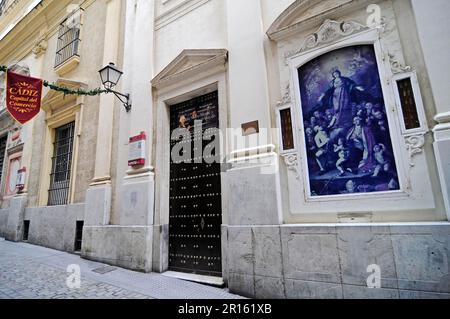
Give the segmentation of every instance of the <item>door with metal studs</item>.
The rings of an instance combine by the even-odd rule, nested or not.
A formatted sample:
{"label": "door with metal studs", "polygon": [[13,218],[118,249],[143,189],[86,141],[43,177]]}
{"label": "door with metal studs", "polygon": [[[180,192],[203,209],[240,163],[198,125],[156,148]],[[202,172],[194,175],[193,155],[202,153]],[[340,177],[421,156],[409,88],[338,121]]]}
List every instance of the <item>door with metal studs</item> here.
{"label": "door with metal studs", "polygon": [[[222,276],[221,245],[221,226],[222,220],[221,187],[219,152],[219,147],[214,147],[218,135],[210,134],[217,131],[219,126],[218,97],[218,91],[210,93],[170,107],[171,149],[170,167],[169,232],[169,270],[203,275]],[[182,159],[174,158],[183,155]],[[191,155],[186,157],[186,152]]]}

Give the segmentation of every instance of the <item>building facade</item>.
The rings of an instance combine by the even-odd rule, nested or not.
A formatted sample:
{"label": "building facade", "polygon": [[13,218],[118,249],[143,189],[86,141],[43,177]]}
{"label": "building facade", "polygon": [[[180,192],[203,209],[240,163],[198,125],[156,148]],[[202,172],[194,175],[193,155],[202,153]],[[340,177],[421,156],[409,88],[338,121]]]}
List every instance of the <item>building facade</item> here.
{"label": "building facade", "polygon": [[[41,114],[23,127],[13,122],[4,108],[0,114],[1,191],[0,236],[72,252],[79,251],[82,257],[144,272],[159,272],[188,279],[226,284],[232,292],[256,298],[413,298],[450,297],[450,154],[449,59],[450,39],[443,26],[450,8],[448,1],[400,0],[245,0],[122,0],[50,1],[17,0],[0,2],[0,62],[12,70],[74,89],[93,89],[102,85],[97,71],[112,61],[124,73],[115,90],[130,95],[131,108],[128,112],[114,95],[76,96],[45,89]],[[17,188],[17,174],[26,182]],[[1,90],[3,109],[5,86]]]}

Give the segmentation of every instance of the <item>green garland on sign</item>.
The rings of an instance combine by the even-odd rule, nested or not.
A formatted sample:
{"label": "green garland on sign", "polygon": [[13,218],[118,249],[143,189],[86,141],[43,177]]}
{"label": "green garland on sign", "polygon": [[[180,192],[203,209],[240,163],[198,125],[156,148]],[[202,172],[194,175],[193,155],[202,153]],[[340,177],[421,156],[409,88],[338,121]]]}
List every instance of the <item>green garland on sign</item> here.
{"label": "green garland on sign", "polygon": [[[78,89],[74,90],[66,87],[60,86],[54,83],[48,83],[50,82],[44,80],[43,85],[45,87],[47,87],[52,90],[64,93],[64,95],[75,95],[82,96],[80,95],[90,96],[94,96],[99,95],[103,93],[109,93],[107,90],[99,88],[87,91],[88,90]],[[3,72],[7,72],[8,68],[6,67],[8,66],[0,65],[0,71]]]}
{"label": "green garland on sign", "polygon": [[48,81],[44,81],[42,85],[49,88],[52,90],[64,93],[64,95],[75,95],[82,96],[80,95],[92,96],[99,95],[103,93],[108,93],[108,91],[103,89],[98,88],[91,90],[88,91],[80,89],[73,90],[66,87],[60,86],[57,85],[53,83],[49,83]]}

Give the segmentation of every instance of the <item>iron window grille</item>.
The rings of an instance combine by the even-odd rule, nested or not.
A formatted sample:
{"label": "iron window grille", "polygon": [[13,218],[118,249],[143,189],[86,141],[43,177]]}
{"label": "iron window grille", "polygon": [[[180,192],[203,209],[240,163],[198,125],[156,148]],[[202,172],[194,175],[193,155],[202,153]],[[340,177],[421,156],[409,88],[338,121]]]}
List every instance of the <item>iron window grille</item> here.
{"label": "iron window grille", "polygon": [[68,204],[71,170],[73,146],[75,122],[72,122],[55,129],[54,153],[52,159],[52,166],[49,193],[48,205],[51,206]]}
{"label": "iron window grille", "polygon": [[71,13],[60,25],[58,33],[57,48],[55,64],[55,68],[59,66],[71,58],[75,56],[79,56],[80,33],[81,29],[81,15],[83,10],[81,8]]}
{"label": "iron window grille", "polygon": [[5,156],[7,141],[7,137],[5,136],[1,138],[0,139],[0,183],[2,179],[3,168],[4,160],[5,160]]}

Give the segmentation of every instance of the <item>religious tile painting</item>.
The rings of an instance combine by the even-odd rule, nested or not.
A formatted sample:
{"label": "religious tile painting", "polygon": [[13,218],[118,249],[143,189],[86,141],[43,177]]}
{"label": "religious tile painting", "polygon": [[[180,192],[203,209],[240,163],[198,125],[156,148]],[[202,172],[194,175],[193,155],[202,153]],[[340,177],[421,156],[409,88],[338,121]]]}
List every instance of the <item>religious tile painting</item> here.
{"label": "religious tile painting", "polygon": [[385,102],[383,97],[379,73],[374,49],[372,45],[358,45],[329,52],[309,62],[298,69],[303,120],[311,196],[322,196],[355,193],[373,193],[399,190],[399,182],[387,118]]}

